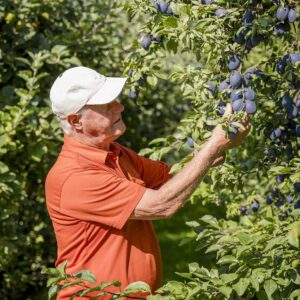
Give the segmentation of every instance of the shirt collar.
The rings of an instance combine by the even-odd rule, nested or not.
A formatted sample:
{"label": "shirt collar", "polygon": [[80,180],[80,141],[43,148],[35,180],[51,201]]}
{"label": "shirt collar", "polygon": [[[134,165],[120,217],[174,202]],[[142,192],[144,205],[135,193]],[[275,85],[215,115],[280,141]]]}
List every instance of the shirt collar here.
{"label": "shirt collar", "polygon": [[81,143],[73,138],[72,138],[65,134],[64,137],[64,144],[62,150],[63,151],[70,151],[81,155],[95,162],[105,164],[107,159],[107,157],[115,158],[121,155],[121,148],[119,144],[117,143],[112,143],[110,146],[110,151],[109,151]]}

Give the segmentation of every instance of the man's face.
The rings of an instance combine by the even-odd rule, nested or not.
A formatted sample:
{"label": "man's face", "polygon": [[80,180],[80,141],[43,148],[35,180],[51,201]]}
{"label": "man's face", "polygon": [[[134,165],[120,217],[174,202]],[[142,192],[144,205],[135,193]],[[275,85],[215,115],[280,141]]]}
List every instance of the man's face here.
{"label": "man's face", "polygon": [[109,143],[115,140],[125,132],[126,128],[122,118],[121,114],[125,107],[116,100],[108,104],[100,105],[86,105],[81,117],[82,127],[83,134],[87,137],[92,139],[101,143]]}

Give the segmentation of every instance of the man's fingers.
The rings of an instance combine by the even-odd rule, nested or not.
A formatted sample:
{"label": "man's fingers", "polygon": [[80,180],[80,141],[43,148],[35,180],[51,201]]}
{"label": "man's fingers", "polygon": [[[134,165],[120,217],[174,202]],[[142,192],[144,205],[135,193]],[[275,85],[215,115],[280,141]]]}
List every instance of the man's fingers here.
{"label": "man's fingers", "polygon": [[232,105],[229,103],[227,103],[224,114],[226,116],[228,116],[232,114]]}

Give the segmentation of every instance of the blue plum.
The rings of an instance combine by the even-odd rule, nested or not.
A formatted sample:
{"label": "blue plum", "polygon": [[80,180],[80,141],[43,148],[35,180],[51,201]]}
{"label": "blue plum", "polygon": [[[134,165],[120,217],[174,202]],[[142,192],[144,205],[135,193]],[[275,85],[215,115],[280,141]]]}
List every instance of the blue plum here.
{"label": "blue plum", "polygon": [[151,37],[147,36],[144,36],[141,41],[141,44],[144,49],[146,49],[151,45],[151,41],[152,41]]}
{"label": "blue plum", "polygon": [[282,24],[276,24],[274,27],[274,29],[277,34],[277,35],[281,36],[282,35],[290,30],[290,24],[288,23],[284,23]]}
{"label": "blue plum", "polygon": [[246,206],[240,206],[240,208],[239,209],[242,215],[248,215],[249,214],[248,210]]}
{"label": "blue plum", "polygon": [[282,132],[280,128],[277,128],[273,130],[272,131],[270,135],[270,137],[273,141],[274,140],[280,137],[281,133]]}
{"label": "blue plum", "polygon": [[251,24],[254,19],[255,19],[255,16],[252,11],[248,10],[247,10],[244,15],[242,19],[242,23],[245,25],[247,25]]}
{"label": "blue plum", "polygon": [[152,35],[152,41],[161,42],[162,41],[162,37],[158,35],[154,35],[153,37]]}
{"label": "blue plum", "polygon": [[161,1],[162,2],[157,2],[158,8],[158,10],[162,13],[166,13],[169,6],[169,3]]}
{"label": "blue plum", "polygon": [[257,108],[256,109],[256,105],[254,101],[245,100],[245,111],[249,114],[253,114],[255,113]]}
{"label": "blue plum", "polygon": [[298,16],[297,12],[293,9],[290,9],[288,15],[288,21],[291,23],[296,21]]}
{"label": "blue plum", "polygon": [[281,103],[282,107],[287,108],[285,109],[289,109],[290,106],[291,108],[293,104],[293,100],[291,96],[287,94],[285,95],[281,98]]}
{"label": "blue plum", "polygon": [[228,79],[223,80],[219,85],[218,88],[219,92],[223,92],[224,90],[229,88],[230,87],[230,83]]}
{"label": "blue plum", "polygon": [[300,137],[300,125],[296,125],[295,128],[295,135],[298,137]]}
{"label": "blue plum", "polygon": [[201,3],[204,4],[208,5],[213,4],[216,2],[213,0],[201,0]]}
{"label": "blue plum", "polygon": [[269,197],[268,195],[265,201],[267,202],[265,203],[269,205],[272,204],[274,200],[272,196],[269,195]]}
{"label": "blue plum", "polygon": [[288,204],[289,202],[289,204],[293,202],[293,196],[291,195],[287,195],[286,200]]}
{"label": "blue plum", "polygon": [[299,200],[295,203],[294,208],[296,209],[300,209],[300,200]]}
{"label": "blue plum", "polygon": [[226,105],[226,103],[221,101],[221,102],[218,103],[217,108],[217,113],[222,116],[223,114],[224,116]]}
{"label": "blue plum", "polygon": [[239,90],[232,90],[230,97],[233,102],[237,100],[239,100],[243,99],[243,92],[240,88]]}
{"label": "blue plum", "polygon": [[230,125],[229,129],[229,133],[228,134],[230,139],[233,139],[236,135],[238,132],[238,127],[234,126],[235,125]]}
{"label": "blue plum", "polygon": [[194,148],[194,140],[190,137],[187,138],[187,143],[190,148]]}
{"label": "blue plum", "polygon": [[222,18],[220,17],[224,17],[228,13],[226,9],[222,8],[220,8],[216,10],[215,13],[216,16]]}
{"label": "blue plum", "polygon": [[235,37],[235,42],[241,45],[243,45],[245,42],[245,37],[248,31],[247,29],[242,29]]}
{"label": "blue plum", "polygon": [[137,91],[139,90],[135,90],[131,89],[129,92],[129,97],[133,99],[137,97],[139,92]]}
{"label": "blue plum", "polygon": [[300,61],[300,54],[298,53],[293,53],[289,54],[289,56],[290,62],[294,65],[295,63]]}
{"label": "blue plum", "polygon": [[251,101],[253,101],[255,98],[255,91],[254,93],[253,89],[249,88],[245,88],[244,95],[245,93],[245,99]]}
{"label": "blue plum", "polygon": [[235,71],[231,74],[230,79],[230,84],[233,88],[237,88],[241,85],[242,81],[242,77],[240,73],[241,72]]}
{"label": "blue plum", "polygon": [[297,109],[296,105],[292,104],[292,105],[286,108],[287,114],[289,118],[296,118],[298,115],[298,107]]}
{"label": "blue plum", "polygon": [[294,185],[294,189],[295,193],[300,193],[300,182],[295,182]]}
{"label": "blue plum", "polygon": [[236,112],[241,111],[244,107],[245,105],[243,100],[237,100],[233,102],[232,107],[233,111]]}
{"label": "blue plum", "polygon": [[251,208],[253,212],[257,212],[260,206],[259,202],[255,200],[255,202],[254,200],[251,204]]}
{"label": "blue plum", "polygon": [[210,81],[206,83],[208,84],[206,85],[210,86],[207,88],[210,93],[213,94],[214,94],[216,87],[214,83]]}
{"label": "blue plum", "polygon": [[276,12],[276,16],[278,20],[283,21],[287,19],[289,11],[289,8],[288,7],[284,7],[280,6],[280,8],[279,6]]}
{"label": "blue plum", "polygon": [[278,209],[280,207],[284,204],[284,200],[281,198],[280,198],[276,201],[275,205]]}
{"label": "blue plum", "polygon": [[278,184],[282,183],[285,179],[286,177],[287,179],[287,174],[278,174],[276,177],[276,183]]}
{"label": "blue plum", "polygon": [[239,67],[241,62],[239,58],[236,54],[235,54],[231,56],[227,64],[227,65],[230,70],[234,70],[238,68]]}
{"label": "blue plum", "polygon": [[173,15],[173,11],[170,5],[169,5],[167,10],[166,13],[166,14],[171,15]]}

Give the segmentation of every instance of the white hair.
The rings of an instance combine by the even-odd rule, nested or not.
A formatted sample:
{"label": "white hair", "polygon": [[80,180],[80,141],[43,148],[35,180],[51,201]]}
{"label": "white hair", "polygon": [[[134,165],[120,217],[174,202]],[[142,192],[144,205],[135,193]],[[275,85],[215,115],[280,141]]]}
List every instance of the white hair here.
{"label": "white hair", "polygon": [[[61,126],[61,129],[62,127],[64,133],[67,135],[71,135],[73,130],[71,125],[68,121],[67,118],[59,118]],[[75,113],[82,114],[83,114],[86,109],[87,108],[83,107],[77,112]]]}

